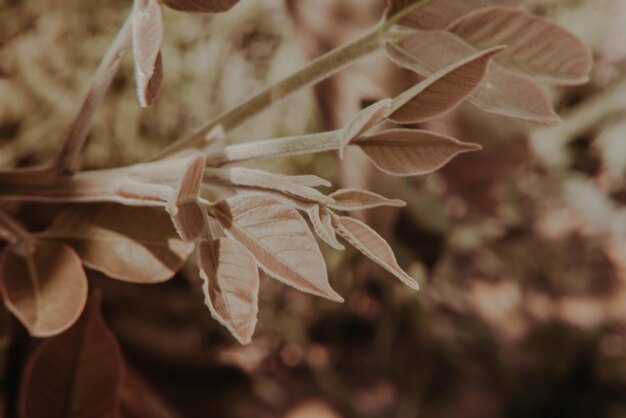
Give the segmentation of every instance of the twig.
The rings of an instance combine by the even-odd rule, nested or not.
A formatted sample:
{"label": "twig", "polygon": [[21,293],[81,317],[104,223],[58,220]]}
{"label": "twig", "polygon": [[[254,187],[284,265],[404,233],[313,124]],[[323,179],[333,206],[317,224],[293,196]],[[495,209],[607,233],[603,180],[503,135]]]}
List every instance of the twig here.
{"label": "twig", "polygon": [[91,124],[96,111],[101,104],[112,82],[122,63],[126,49],[131,39],[131,19],[130,14],[103,58],[96,72],[90,88],[64,142],[63,146],[52,165],[53,172],[58,175],[75,173],[79,168],[81,151],[84,147]]}

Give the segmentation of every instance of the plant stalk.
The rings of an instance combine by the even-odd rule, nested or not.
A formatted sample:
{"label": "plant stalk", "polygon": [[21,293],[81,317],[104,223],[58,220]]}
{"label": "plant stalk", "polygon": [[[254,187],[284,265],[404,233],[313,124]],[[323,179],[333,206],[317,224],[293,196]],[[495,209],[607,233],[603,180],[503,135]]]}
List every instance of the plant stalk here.
{"label": "plant stalk", "polygon": [[218,116],[188,136],[172,144],[155,156],[151,160],[163,159],[186,149],[195,149],[202,150],[206,144],[206,137],[214,127],[220,126],[227,132],[264,110],[277,101],[302,88],[309,86],[327,78],[354,61],[378,49],[382,42],[382,35],[387,29],[386,21],[380,21],[377,25],[360,37],[313,60],[304,68],[279,82],[263,90],[232,109]]}

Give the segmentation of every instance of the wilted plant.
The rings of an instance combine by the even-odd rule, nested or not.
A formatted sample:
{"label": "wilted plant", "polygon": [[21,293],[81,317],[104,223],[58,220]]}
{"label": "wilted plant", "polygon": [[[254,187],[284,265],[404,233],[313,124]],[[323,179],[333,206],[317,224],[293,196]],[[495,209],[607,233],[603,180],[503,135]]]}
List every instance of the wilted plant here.
{"label": "wilted plant", "polygon": [[[400,268],[388,243],[367,225],[342,213],[381,206],[403,206],[403,201],[392,200],[366,190],[342,189],[327,195],[317,189],[331,184],[315,175],[286,176],[234,165],[241,162],[280,156],[329,151],[343,153],[346,147],[359,147],[380,170],[400,177],[425,174],[440,168],[460,153],[478,150],[479,146],[423,129],[406,128],[446,113],[465,100],[488,112],[549,124],[560,120],[536,80],[556,84],[584,83],[591,67],[591,55],[583,43],[564,29],[519,10],[522,0],[390,0],[381,21],[361,37],[318,58],[293,75],[269,87],[181,139],[150,160],[130,166],[103,170],[80,171],[80,159],[91,121],[122,62],[126,50],[132,44],[139,103],[145,107],[156,101],[163,78],[160,48],[163,35],[161,5],[185,12],[221,13],[238,4],[238,0],[135,0],[130,14],[102,61],[91,87],[56,159],[49,167],[0,172],[0,201],[63,203],[68,205],[43,232],[30,232],[6,212],[0,212],[0,231],[6,243],[0,262],[2,293],[6,305],[35,338],[55,335],[67,329],[78,319],[87,301],[87,279],[82,265],[117,279],[138,283],[159,283],[172,277],[195,250],[207,304],[213,316],[242,343],[250,342],[256,323],[260,270],[296,289],[335,301],[344,300],[331,287],[316,237],[337,250],[344,249],[337,235],[407,285],[417,290],[418,284]],[[330,76],[357,59],[382,47],[393,62],[422,76],[422,81],[395,97],[383,99],[362,110],[343,129],[300,136],[265,139],[234,145],[228,144],[228,135],[234,128],[287,95]]]}

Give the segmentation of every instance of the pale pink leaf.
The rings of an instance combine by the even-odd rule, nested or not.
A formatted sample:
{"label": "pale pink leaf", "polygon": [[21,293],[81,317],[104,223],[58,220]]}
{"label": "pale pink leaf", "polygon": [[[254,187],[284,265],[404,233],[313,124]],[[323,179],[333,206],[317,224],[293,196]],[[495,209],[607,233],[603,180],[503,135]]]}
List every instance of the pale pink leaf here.
{"label": "pale pink leaf", "polygon": [[335,204],[329,206],[333,209],[344,211],[352,211],[369,209],[386,206],[397,207],[403,207],[407,205],[404,201],[396,199],[389,199],[373,192],[365,190],[347,188],[349,189],[340,189],[330,195],[335,201]]}
{"label": "pale pink leaf", "polygon": [[394,122],[404,124],[420,123],[444,113],[454,108],[459,104],[480,85],[484,78],[491,58],[505,48],[495,47],[468,56],[440,70],[398,96],[393,100],[388,119]]}
{"label": "pale pink leaf", "polygon": [[345,149],[350,143],[354,139],[363,134],[375,125],[384,119],[390,108],[393,100],[386,98],[388,99],[383,99],[369,106],[358,113],[353,119],[342,131],[340,135],[340,141],[341,145],[339,149],[339,155],[342,160],[343,158]]}
{"label": "pale pink leaf", "polygon": [[336,301],[344,301],[330,286],[326,270],[325,262],[315,239],[304,220],[297,210],[264,196],[245,195],[233,197],[219,203],[215,214],[228,234],[247,248],[255,257],[260,267],[271,276],[299,290]]}
{"label": "pale pink leaf", "polygon": [[500,7],[489,7],[466,15],[452,24],[448,30],[478,49],[488,48],[497,45],[507,45],[507,49],[497,56],[494,60],[508,68],[551,83],[562,84],[579,84],[587,81],[592,66],[592,57],[589,48],[577,37],[560,26],[538,17],[532,16],[519,9]]}
{"label": "pale pink leaf", "polygon": [[172,217],[172,221],[183,240],[190,241],[199,238],[205,229],[203,210],[200,206],[197,200],[202,185],[205,163],[205,157],[201,153],[187,160],[183,175],[180,178],[173,194],[167,204],[167,209]]}
{"label": "pale pink leaf", "polygon": [[0,261],[1,290],[6,306],[20,321],[33,337],[47,337],[58,334],[69,328],[79,317],[86,303],[88,284],[80,259],[71,248],[60,243],[50,242],[33,242],[31,248],[18,248],[11,246],[4,249]]}
{"label": "pale pink leaf", "polygon": [[102,272],[111,277],[126,281],[140,283],[156,283],[168,280],[180,269],[193,249],[195,244],[180,240],[166,211],[160,208],[148,207],[135,207],[113,204],[87,204],[68,208],[59,214],[49,229],[40,234],[45,238],[62,240],[74,248],[86,266]]}
{"label": "pale pink leaf", "polygon": [[204,282],[203,289],[205,296],[205,302],[209,308],[213,317],[230,331],[241,344],[246,344],[250,343],[256,325],[258,309],[259,275],[256,259],[243,245],[230,238],[226,237],[213,241],[201,240],[198,245],[198,263],[200,270],[200,274]]}
{"label": "pale pink leaf", "polygon": [[417,29],[425,29],[429,30],[444,29],[453,21],[462,16],[475,10],[484,8],[490,6],[520,6],[525,0],[388,0],[389,6],[387,15],[389,19],[396,15],[403,14],[398,24]]}
{"label": "pale pink leaf", "polygon": [[163,3],[170,8],[181,11],[190,12],[215,13],[227,11],[239,2],[239,0],[163,0]]}
{"label": "pale pink leaf", "polygon": [[163,24],[159,0],[135,0],[132,13],[133,52],[135,65],[135,74],[137,86],[137,95],[141,106],[146,107],[151,105],[158,95],[162,82],[161,46],[163,35]]}
{"label": "pale pink leaf", "polygon": [[291,181],[289,177],[275,174],[266,171],[241,167],[235,167],[227,169],[210,169],[206,170],[206,177],[213,181],[221,182],[227,185],[238,186],[248,188],[251,190],[269,190],[278,192],[307,201],[321,203],[332,203],[332,200],[314,188]]}
{"label": "pale pink leaf", "polygon": [[424,130],[392,129],[369,136],[364,136],[352,143],[359,146],[379,169],[387,173],[399,176],[409,176],[429,173],[442,167],[458,154],[479,150],[480,146],[476,144],[462,142],[448,136]]}
{"label": "pale pink leaf", "polygon": [[315,175],[295,175],[293,176],[282,176],[287,178],[291,182],[302,186],[313,187],[328,187],[332,186],[332,183],[325,179]]}
{"label": "pale pink leaf", "polygon": [[412,278],[399,267],[392,249],[386,241],[377,233],[367,225],[356,219],[349,217],[336,217],[334,221],[337,232],[347,241],[366,256],[386,270],[412,289],[418,290],[419,286],[416,281]]}
{"label": "pale pink leaf", "polygon": [[[554,123],[560,120],[542,89],[537,83],[526,77],[511,72],[492,61],[489,66],[483,83],[471,93],[468,99],[471,103],[488,112],[545,123]],[[405,68],[410,69],[425,77],[430,75],[466,57],[476,53],[476,49],[455,35],[444,31],[416,31],[387,45],[387,54],[395,63]]]}
{"label": "pale pink leaf", "polygon": [[35,418],[64,417],[80,418],[111,417],[117,416],[121,398],[121,387],[125,372],[125,366],[121,351],[114,336],[101,317],[99,298],[92,295],[89,303],[79,321],[66,332],[42,342],[31,356],[25,368],[22,380],[19,409],[21,417]]}

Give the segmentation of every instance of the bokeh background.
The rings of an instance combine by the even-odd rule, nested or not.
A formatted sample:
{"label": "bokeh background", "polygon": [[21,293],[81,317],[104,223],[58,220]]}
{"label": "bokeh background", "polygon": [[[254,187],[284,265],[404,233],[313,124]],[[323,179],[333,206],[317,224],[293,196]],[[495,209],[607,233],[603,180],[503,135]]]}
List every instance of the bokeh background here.
{"label": "bokeh background", "polygon": [[[626,417],[626,2],[622,0],[527,0],[525,7],[572,30],[593,48],[595,64],[590,82],[582,86],[551,89],[550,94],[563,122],[550,128],[487,114],[467,105],[427,126],[483,146],[483,151],[459,157],[438,173],[404,180],[380,174],[357,150],[340,162],[333,153],[267,161],[255,165],[278,173],[316,173],[338,186],[366,188],[409,203],[403,209],[379,209],[358,214],[390,241],[402,266],[422,284],[423,291],[414,293],[355,252],[325,251],[332,284],[347,300],[341,306],[294,291],[266,278],[262,280],[259,323],[253,342],[243,348],[208,314],[196,269],[191,264],[166,284],[145,286],[127,284],[90,272],[91,287],[101,289],[105,318],[122,347],[128,370],[123,393],[123,417],[305,418],[489,418]],[[127,164],[140,160],[268,84],[290,74],[314,57],[360,34],[380,18],[385,0],[244,0],[230,12],[217,16],[188,15],[165,9],[164,87],[157,103],[145,111],[136,104],[131,63],[127,60],[95,121],[85,153],[85,167],[98,168]],[[129,10],[130,0],[78,1],[0,0],[0,166],[25,167],[48,162],[54,155],[100,59]],[[381,54],[373,54],[316,87],[288,97],[232,133],[233,142],[339,128],[366,104],[401,91],[417,81],[413,75],[397,68]],[[36,342],[1,308],[0,332],[2,417],[13,417],[21,371]],[[44,218],[47,209],[37,206],[26,213]]]}

